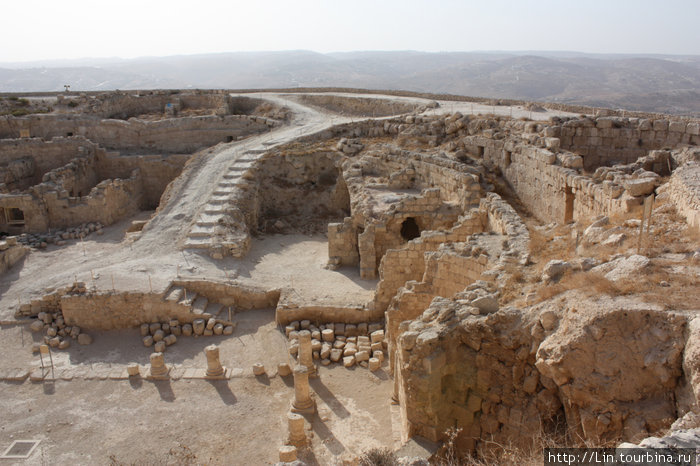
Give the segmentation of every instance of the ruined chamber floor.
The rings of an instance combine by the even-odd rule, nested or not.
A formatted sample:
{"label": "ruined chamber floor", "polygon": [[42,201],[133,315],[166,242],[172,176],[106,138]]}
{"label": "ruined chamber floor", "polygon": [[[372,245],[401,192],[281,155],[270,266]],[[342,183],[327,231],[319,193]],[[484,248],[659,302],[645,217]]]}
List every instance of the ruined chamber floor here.
{"label": "ruined chamber floor", "polygon": [[[243,370],[229,381],[179,380],[161,381],[100,379],[131,362],[146,365],[151,349],[142,347],[137,329],[95,333],[95,342],[88,347],[73,346],[66,351],[53,353],[57,377],[69,370],[72,374],[72,381],[0,383],[0,441],[3,448],[18,439],[41,439],[38,451],[22,464],[43,464],[45,460],[58,464],[106,464],[112,458],[121,463],[181,463],[189,453],[196,456],[196,461],[211,464],[265,464],[277,461],[277,446],[282,445],[287,435],[286,414],[294,394],[292,376],[281,378],[276,373],[277,363],[288,360],[285,341],[274,324],[272,310],[254,310],[237,315],[239,325],[231,337],[182,338],[165,353],[166,364],[173,364],[173,378],[189,367],[207,367],[202,348],[213,343],[219,345],[224,366]],[[319,368],[320,377],[310,380],[318,407],[317,415],[307,416],[307,435],[313,439],[312,448],[300,451],[300,456],[310,464],[330,464],[345,454],[357,455],[369,448],[392,443],[392,417],[389,402],[392,384],[385,367],[374,373],[362,368],[347,369],[341,366]],[[16,355],[16,359],[4,358],[2,370],[19,364],[37,367],[40,358],[29,353],[34,336],[25,331],[23,346],[20,326],[0,329],[0,351]],[[263,362],[269,377],[253,377],[251,367],[254,362]]]}

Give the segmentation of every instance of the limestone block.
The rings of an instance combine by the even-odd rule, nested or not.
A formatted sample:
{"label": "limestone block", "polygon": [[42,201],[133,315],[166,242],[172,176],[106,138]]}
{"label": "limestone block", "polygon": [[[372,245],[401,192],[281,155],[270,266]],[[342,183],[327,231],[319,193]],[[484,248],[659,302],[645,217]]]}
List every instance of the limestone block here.
{"label": "limestone block", "polygon": [[491,295],[482,296],[475,299],[471,302],[471,305],[479,309],[480,314],[489,314],[495,312],[497,312],[499,308],[498,304],[498,300],[495,295],[489,294]]}
{"label": "limestone block", "polygon": [[357,336],[358,332],[357,330],[357,326],[354,324],[346,324],[345,327],[345,331],[344,335],[350,337],[352,337]]}
{"label": "limestone block", "polygon": [[622,183],[625,188],[630,195],[634,197],[650,194],[655,189],[656,185],[656,178],[640,178],[638,179],[632,179],[624,180]]}
{"label": "limestone block", "polygon": [[327,358],[321,360],[321,365],[326,366],[330,365],[331,364],[331,360]]}
{"label": "limestone block", "polygon": [[203,333],[203,336],[212,336],[213,334],[213,330],[209,329],[205,329]]}
{"label": "limestone block", "polygon": [[182,327],[182,335],[185,336],[191,336],[193,333],[193,326],[190,324],[184,324]]}
{"label": "limestone block", "polygon": [[370,336],[371,342],[373,344],[378,342],[380,343],[385,340],[384,339],[384,330],[377,330],[373,332],[372,332]]}
{"label": "limestone block", "polygon": [[87,334],[83,333],[81,333],[78,337],[78,343],[81,345],[87,345],[91,344],[93,340],[91,336]]}
{"label": "limestone block", "polygon": [[320,359],[326,359],[330,357],[330,353],[332,348],[330,344],[331,343],[324,342],[321,347],[319,354]]}
{"label": "limestone block", "polygon": [[229,325],[225,327],[224,326],[223,335],[232,335],[234,330],[234,326],[233,325]]}
{"label": "limestone block", "polygon": [[300,323],[300,328],[303,330],[309,329],[309,328],[311,324],[310,320],[302,320]]}
{"label": "limestone block", "polygon": [[164,341],[158,341],[160,342],[156,342],[154,346],[154,350],[159,353],[163,353],[165,351],[166,347],[166,345]]}
{"label": "limestone block", "polygon": [[383,329],[383,327],[381,323],[372,323],[368,325],[368,332],[370,335],[375,332]]}
{"label": "limestone block", "polygon": [[149,347],[153,345],[154,343],[153,337],[149,335],[142,338],[144,339],[142,340],[145,347]]}
{"label": "limestone block", "polygon": [[171,326],[170,328],[172,335],[174,335],[178,337],[182,335],[182,327],[178,325],[179,326]]}
{"label": "limestone block", "polygon": [[299,332],[294,330],[293,332],[292,330],[288,336],[288,337],[290,341],[299,339],[298,338]]}
{"label": "limestone block", "polygon": [[358,352],[357,348],[353,345],[354,346],[347,345],[343,351],[343,356],[353,356]]}
{"label": "limestone block", "polygon": [[332,349],[330,353],[330,360],[333,362],[339,362],[342,357],[343,353],[342,349]]}
{"label": "limestone block", "polygon": [[379,359],[372,357],[373,358],[369,358],[368,363],[369,361],[369,370],[373,372],[381,368],[381,362]]}
{"label": "limestone block", "polygon": [[381,351],[383,348],[382,342],[379,342],[371,344],[370,349],[370,350],[373,354],[374,351]]}
{"label": "limestone block", "polygon": [[216,324],[216,319],[215,319],[212,317],[207,320],[206,326],[206,330],[213,330],[213,329]]}
{"label": "limestone block", "polygon": [[686,133],[687,133],[691,135],[700,135],[700,123],[689,123],[687,124]]}
{"label": "limestone block", "polygon": [[342,349],[345,347],[346,343],[345,341],[339,340],[335,340],[333,344],[333,348]]}
{"label": "limestone block", "polygon": [[177,339],[177,338],[175,335],[171,334],[169,335],[167,335],[163,340],[163,341],[167,346],[171,346],[172,344],[176,343]]}
{"label": "limestone block", "polygon": [[292,321],[294,322],[290,322],[290,324],[293,328],[295,330],[300,330],[300,322],[298,321]]}
{"label": "limestone block", "polygon": [[193,332],[196,335],[203,335],[205,328],[206,322],[202,319],[195,319],[192,324]]}
{"label": "limestone block", "polygon": [[295,330],[293,326],[289,325],[288,325],[286,326],[285,327],[285,334],[288,339],[289,337],[291,332]]}
{"label": "limestone block", "polygon": [[571,264],[565,261],[559,260],[552,260],[544,267],[542,275],[542,280],[547,281],[555,281],[559,280],[564,273],[571,268]]}
{"label": "limestone block", "polygon": [[368,324],[366,323],[361,323],[357,324],[357,329],[358,335],[367,335],[368,333]]}
{"label": "limestone block", "polygon": [[158,329],[153,335],[153,338],[154,342],[158,342],[164,339],[165,337],[165,333],[162,329]]}
{"label": "limestone block", "polygon": [[45,325],[43,321],[39,320],[35,320],[30,326],[30,330],[33,332],[39,332],[43,330],[44,326]]}
{"label": "limestone block", "polygon": [[366,361],[370,359],[370,355],[368,351],[358,351],[355,355],[356,361],[359,362]]}
{"label": "limestone block", "polygon": [[149,331],[151,335],[153,335],[159,330],[161,330],[161,324],[159,323],[151,323],[149,327]]}
{"label": "limestone block", "polygon": [[343,363],[344,367],[349,368],[355,365],[356,360],[354,355],[352,356],[347,356],[343,358]]}
{"label": "limestone block", "polygon": [[213,333],[216,335],[221,335],[223,332],[224,327],[221,323],[217,323],[213,328]]}
{"label": "limestone block", "polygon": [[367,345],[371,344],[370,343],[370,337],[368,336],[358,336],[356,341],[357,341],[358,346]]}
{"label": "limestone block", "polygon": [[336,336],[344,336],[346,335],[345,330],[345,324],[343,323],[335,323],[334,326],[334,332]]}
{"label": "limestone block", "polygon": [[683,121],[672,121],[670,122],[669,123],[669,129],[668,127],[669,132],[674,132],[681,133],[685,132],[686,127],[686,123]]}
{"label": "limestone block", "polygon": [[63,350],[69,348],[70,346],[70,341],[66,340],[63,340],[59,343],[58,348]]}
{"label": "limestone block", "polygon": [[142,337],[144,337],[150,334],[150,328],[149,324],[145,324],[145,323],[140,326],[140,332]]}
{"label": "limestone block", "polygon": [[321,332],[318,330],[313,330],[309,329],[311,330],[311,335],[312,339],[319,340],[321,340]]}

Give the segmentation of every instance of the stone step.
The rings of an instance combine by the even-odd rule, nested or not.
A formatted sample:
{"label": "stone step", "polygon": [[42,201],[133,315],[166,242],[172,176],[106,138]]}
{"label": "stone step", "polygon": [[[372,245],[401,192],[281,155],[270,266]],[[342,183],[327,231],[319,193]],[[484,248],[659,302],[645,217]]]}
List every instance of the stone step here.
{"label": "stone step", "polygon": [[196,225],[204,226],[211,225],[217,225],[219,221],[224,216],[221,214],[210,214],[204,213],[200,214],[196,222]]}
{"label": "stone step", "polygon": [[219,189],[229,189],[233,190],[237,185],[238,184],[234,181],[222,181],[217,184]]}
{"label": "stone step", "polygon": [[209,204],[226,204],[229,202],[230,198],[228,194],[224,195],[218,194],[214,194],[208,201]]}
{"label": "stone step", "polygon": [[208,214],[215,214],[224,215],[226,212],[226,207],[222,205],[218,205],[206,204],[204,212]]}
{"label": "stone step", "polygon": [[185,241],[184,246],[187,249],[207,249],[211,247],[212,243],[212,239],[209,237],[195,237],[193,238],[189,238]]}
{"label": "stone step", "polygon": [[213,302],[209,302],[209,303],[205,311],[207,313],[208,313],[213,316],[218,316],[218,315],[221,311],[221,310],[224,306],[220,303]]}
{"label": "stone step", "polygon": [[228,173],[223,175],[223,179],[226,180],[237,180],[241,178],[241,176],[237,174],[232,174]]}
{"label": "stone step", "polygon": [[249,166],[251,165],[233,165],[228,168],[228,172],[231,173],[239,173],[244,171],[251,167]]}
{"label": "stone step", "polygon": [[190,231],[188,235],[189,238],[210,237],[214,236],[216,225],[202,225],[196,224],[198,225],[193,226]]}
{"label": "stone step", "polygon": [[208,306],[208,300],[207,298],[203,296],[199,296],[194,302],[192,306],[192,312],[197,315],[202,314],[204,313]]}
{"label": "stone step", "polygon": [[168,301],[179,302],[182,298],[184,294],[184,290],[183,287],[177,286],[173,286],[164,294],[164,300]]}

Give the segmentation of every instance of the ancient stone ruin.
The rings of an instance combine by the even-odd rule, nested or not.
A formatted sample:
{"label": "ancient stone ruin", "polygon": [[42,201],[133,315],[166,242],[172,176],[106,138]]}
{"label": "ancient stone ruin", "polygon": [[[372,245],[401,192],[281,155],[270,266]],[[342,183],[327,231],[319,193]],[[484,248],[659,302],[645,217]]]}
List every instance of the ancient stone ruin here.
{"label": "ancient stone ruin", "polygon": [[[700,427],[700,319],[700,123],[697,119],[547,104],[534,115],[525,102],[502,105],[414,96],[319,93],[232,93],[220,91],[143,91],[35,97],[51,112],[0,117],[0,309],[4,333],[28,324],[35,349],[46,343],[60,363],[55,380],[77,385],[98,379],[135,386],[138,380],[175,387],[207,380],[225,401],[227,390],[281,400],[264,416],[274,448],[249,450],[246,461],[353,461],[370,448],[387,447],[401,456],[416,438],[429,445],[423,457],[445,454],[437,447],[448,440],[456,454],[497,459],[507,447],[522,452],[543,447],[542,438],[569,446],[618,444]],[[121,337],[113,349],[131,356],[111,360],[104,374],[80,359],[116,332]],[[22,367],[3,364],[3,380],[47,382],[34,357]],[[206,454],[231,460],[245,454],[235,449]],[[237,429],[252,436],[257,428],[242,422]],[[229,403],[233,419],[245,400]],[[5,354],[20,353],[7,337]],[[7,385],[9,398],[23,396]],[[269,322],[275,332],[260,330]]]}

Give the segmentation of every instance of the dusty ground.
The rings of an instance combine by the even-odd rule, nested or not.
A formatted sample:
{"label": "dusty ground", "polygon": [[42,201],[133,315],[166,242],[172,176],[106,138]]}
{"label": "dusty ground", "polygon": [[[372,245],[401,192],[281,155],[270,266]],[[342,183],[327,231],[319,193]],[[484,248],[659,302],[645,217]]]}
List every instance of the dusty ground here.
{"label": "dusty ground", "polygon": [[[175,379],[188,367],[207,367],[202,348],[211,343],[219,344],[222,364],[241,371],[229,381],[177,380],[154,382],[142,380],[101,380],[111,369],[123,367],[130,362],[147,364],[151,350],[142,346],[137,330],[94,333],[95,341],[90,347],[73,346],[67,351],[53,353],[56,375],[71,371],[72,381],[0,383],[0,448],[5,449],[16,439],[41,439],[39,448],[25,464],[107,464],[112,456],[118,463],[157,464],[185,462],[186,454],[195,454],[197,462],[212,464],[268,464],[277,461],[277,448],[283,444],[287,434],[285,417],[294,394],[292,376],[282,378],[276,374],[276,364],[288,361],[285,339],[275,326],[273,310],[256,310],[237,314],[238,326],[232,337],[182,338],[165,353],[166,363],[174,365],[172,373]],[[362,368],[347,369],[336,367],[319,369],[320,377],[310,381],[317,400],[318,414],[307,417],[308,434],[313,438],[312,448],[301,452],[309,464],[331,464],[343,455],[358,455],[369,447],[392,444],[392,431],[390,405],[391,380],[383,369],[374,373]],[[39,357],[29,353],[33,336],[16,325],[0,329],[0,352],[15,354],[16,358],[2,358],[0,370],[39,365]],[[253,377],[251,367],[254,362],[263,362],[270,377]]]}

